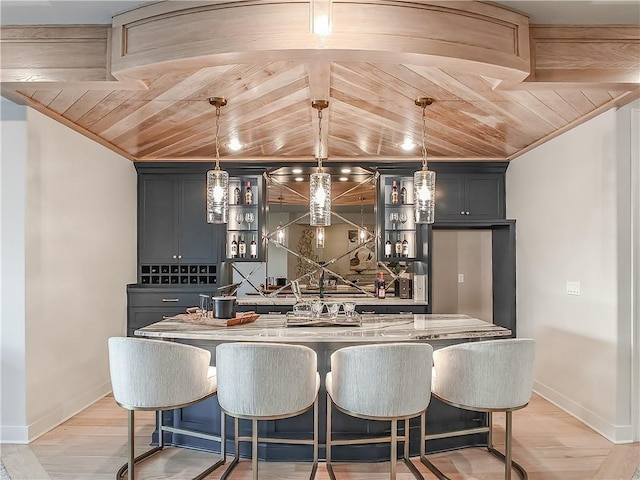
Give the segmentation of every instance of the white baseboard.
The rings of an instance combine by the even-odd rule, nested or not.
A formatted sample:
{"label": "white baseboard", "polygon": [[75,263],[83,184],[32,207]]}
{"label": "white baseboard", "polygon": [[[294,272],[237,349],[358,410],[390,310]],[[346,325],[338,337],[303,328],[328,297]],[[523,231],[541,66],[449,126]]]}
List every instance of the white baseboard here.
{"label": "white baseboard", "polygon": [[4,443],[7,444],[29,444],[28,435],[28,428],[25,426],[10,426],[0,425],[0,444]]}
{"label": "white baseboard", "polygon": [[100,385],[77,397],[70,400],[65,404],[57,407],[48,412],[32,423],[28,427],[28,444],[80,412],[106,395],[111,392],[111,383],[108,381]]}
{"label": "white baseboard", "polygon": [[596,413],[575,402],[566,396],[535,380],[534,385],[534,392],[545,399],[563,410],[595,431],[613,443],[618,444],[633,443],[633,427],[631,424],[627,425],[616,425],[611,423],[604,419]]}

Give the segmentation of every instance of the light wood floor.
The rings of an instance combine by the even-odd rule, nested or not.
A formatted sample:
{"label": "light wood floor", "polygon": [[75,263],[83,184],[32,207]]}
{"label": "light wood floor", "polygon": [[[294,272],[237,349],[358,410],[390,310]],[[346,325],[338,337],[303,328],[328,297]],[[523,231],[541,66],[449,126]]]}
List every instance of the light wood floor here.
{"label": "light wood floor", "polygon": [[[628,445],[614,445],[564,412],[535,395],[528,407],[514,413],[514,458],[528,470],[530,480],[630,480],[640,463],[640,443]],[[2,460],[13,480],[113,480],[117,469],[126,460],[126,411],[116,406],[112,396],[107,396],[71,419],[28,445],[2,445]],[[167,449],[138,467],[136,478],[141,480],[162,479],[189,479],[218,458],[213,454],[174,448]],[[493,480],[502,478],[503,466],[483,449],[465,449],[430,456],[433,462],[453,480]],[[334,469],[340,480],[364,479],[369,480],[388,479],[388,463],[352,465],[336,464]],[[287,480],[308,478],[309,464],[288,464],[260,463],[260,480]],[[153,426],[153,413],[139,412],[136,417],[137,426],[136,443],[140,452],[147,448]],[[234,480],[250,479],[250,461],[243,461],[230,477]],[[496,415],[496,445],[501,447],[503,415]],[[406,466],[398,463],[398,480],[413,479]],[[322,480],[329,478],[324,464],[320,464],[316,478]],[[436,478],[418,461],[414,462],[427,479]],[[208,480],[220,479],[223,467],[209,475]]]}

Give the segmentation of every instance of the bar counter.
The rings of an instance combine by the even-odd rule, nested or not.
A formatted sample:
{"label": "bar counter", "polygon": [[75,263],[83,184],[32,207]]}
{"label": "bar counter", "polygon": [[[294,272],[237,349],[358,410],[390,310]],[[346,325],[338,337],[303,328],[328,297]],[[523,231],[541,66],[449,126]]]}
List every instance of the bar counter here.
{"label": "bar counter", "polygon": [[[326,392],[323,379],[330,367],[330,356],[337,349],[351,345],[385,342],[427,342],[436,349],[456,343],[508,337],[512,333],[508,329],[464,315],[454,314],[360,314],[361,326],[325,326],[321,327],[285,326],[286,315],[264,314],[252,323],[223,327],[191,323],[167,319],[135,331],[136,336],[181,342],[212,351],[212,360],[215,361],[215,347],[222,343],[241,341],[277,342],[306,345],[315,350],[318,356],[318,370],[322,380],[319,396],[319,423],[320,459],[325,455]],[[427,443],[427,451],[432,452],[486,444],[486,414],[462,410],[444,404],[432,397],[427,413],[426,430],[435,437]],[[175,427],[193,429],[212,434],[220,434],[219,407],[215,396],[193,406],[165,413],[164,422]],[[335,438],[362,438],[389,432],[389,422],[378,422],[350,417],[334,410],[333,423]],[[297,417],[280,420],[259,422],[259,436],[271,437],[298,435],[304,438],[312,438],[313,416],[311,411]],[[339,446],[332,450],[333,461],[385,461],[389,459],[389,449],[387,444]],[[311,446],[264,443],[259,446],[259,459],[269,461],[310,461],[312,456]],[[208,440],[174,435],[165,437],[166,443],[219,452],[219,446]],[[411,455],[417,455],[419,450],[419,417],[410,421]],[[227,418],[227,450],[233,453],[233,430],[231,421]],[[240,421],[241,435],[250,435],[250,421]],[[241,444],[240,455],[250,457],[250,445]],[[473,432],[460,436],[450,434],[455,431],[468,431]]]}
{"label": "bar counter", "polygon": [[167,319],[135,331],[136,335],[153,338],[170,339],[221,341],[252,341],[296,343],[306,344],[310,342],[367,343],[425,340],[456,340],[508,336],[512,333],[509,330],[466,315],[454,314],[360,314],[361,326],[285,327],[285,315],[266,314],[259,317],[255,322],[228,327],[219,327],[201,324],[188,323],[172,319]]}

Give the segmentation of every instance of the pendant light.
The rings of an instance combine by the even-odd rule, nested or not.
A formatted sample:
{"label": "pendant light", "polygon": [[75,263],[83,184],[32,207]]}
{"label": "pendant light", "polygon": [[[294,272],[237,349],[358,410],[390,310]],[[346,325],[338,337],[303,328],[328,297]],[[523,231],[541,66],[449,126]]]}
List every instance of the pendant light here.
{"label": "pendant light", "polygon": [[313,100],[312,107],[318,110],[318,124],[319,128],[318,147],[318,156],[317,154],[318,165],[316,173],[310,174],[310,226],[331,226],[331,179],[330,174],[323,172],[322,161],[323,161],[322,138],[322,110],[328,107],[328,100]]}
{"label": "pendant light", "polygon": [[416,223],[424,223],[431,224],[434,222],[435,198],[435,172],[428,170],[427,161],[426,138],[426,107],[432,104],[434,100],[426,97],[420,97],[414,103],[422,108],[422,169],[414,173],[414,197],[415,219]]}
{"label": "pendant light", "polygon": [[207,223],[226,224],[228,221],[228,194],[229,176],[227,172],[220,169],[219,160],[219,143],[218,139],[220,124],[219,125],[221,108],[227,104],[226,98],[221,97],[211,97],[208,102],[216,108],[215,151],[216,155],[215,168],[207,172],[206,193]]}
{"label": "pendant light", "polygon": [[282,188],[281,184],[280,191],[279,199],[280,205],[279,209],[280,211],[280,221],[276,231],[276,241],[278,246],[284,245],[285,241],[285,230],[283,226],[282,215],[283,214],[282,207],[283,195]]}
{"label": "pendant light", "polygon": [[360,203],[360,214],[361,220],[360,227],[358,233],[358,240],[360,244],[365,244],[367,240],[367,231],[364,226],[363,211],[363,203],[364,197],[360,196],[362,197],[359,197]]}

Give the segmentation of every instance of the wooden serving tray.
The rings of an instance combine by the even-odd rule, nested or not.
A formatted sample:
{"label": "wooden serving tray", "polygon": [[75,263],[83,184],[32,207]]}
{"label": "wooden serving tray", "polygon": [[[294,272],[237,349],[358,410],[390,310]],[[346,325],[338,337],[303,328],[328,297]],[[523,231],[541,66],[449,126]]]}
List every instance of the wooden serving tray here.
{"label": "wooden serving tray", "polygon": [[212,312],[209,312],[209,316],[204,316],[200,313],[191,313],[179,314],[167,319],[181,322],[225,327],[255,322],[254,321],[260,316],[254,312],[250,311],[251,312],[240,312],[236,313],[236,317],[231,319],[220,319],[211,317]]}

